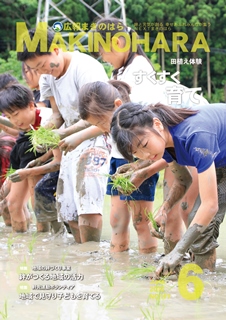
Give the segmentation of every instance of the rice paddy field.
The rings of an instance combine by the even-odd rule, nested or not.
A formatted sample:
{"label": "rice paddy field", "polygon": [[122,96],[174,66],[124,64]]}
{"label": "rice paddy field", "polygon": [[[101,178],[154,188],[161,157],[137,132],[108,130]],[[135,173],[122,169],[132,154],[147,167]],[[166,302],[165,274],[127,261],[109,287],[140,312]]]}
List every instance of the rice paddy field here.
{"label": "rice paddy field", "polygon": [[[23,320],[139,320],[147,319],[156,320],[187,320],[196,319],[203,320],[214,319],[223,320],[226,316],[226,222],[223,223],[219,240],[220,245],[217,251],[217,266],[216,271],[212,273],[194,268],[194,265],[185,264],[179,278],[163,279],[159,281],[151,280],[147,276],[157,265],[157,261],[163,251],[163,246],[160,240],[157,254],[142,255],[138,253],[136,235],[131,223],[131,243],[129,252],[109,254],[111,228],[109,222],[110,198],[106,197],[105,202],[102,238],[100,243],[91,242],[83,244],[76,244],[71,235],[66,234],[56,237],[50,233],[36,234],[34,223],[27,234],[12,234],[11,229],[0,222],[0,268],[1,276],[0,299],[0,319]],[[156,206],[161,200],[161,187],[158,188]]]}

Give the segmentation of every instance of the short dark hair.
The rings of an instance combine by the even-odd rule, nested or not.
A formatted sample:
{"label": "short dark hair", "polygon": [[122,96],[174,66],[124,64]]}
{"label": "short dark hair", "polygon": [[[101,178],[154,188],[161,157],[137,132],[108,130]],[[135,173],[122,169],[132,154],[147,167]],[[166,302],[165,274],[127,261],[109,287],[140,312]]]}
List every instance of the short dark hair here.
{"label": "short dark hair", "polygon": [[5,88],[8,84],[17,83],[19,83],[17,79],[9,73],[4,73],[0,75],[0,90]]}
{"label": "short dark hair", "polygon": [[[38,43],[37,48],[35,52],[29,52],[27,48],[25,43],[24,42],[23,52],[17,52],[17,59],[20,61],[26,61],[26,60],[35,58],[37,56],[48,55],[46,54],[50,55],[51,53],[49,50],[51,46],[52,42],[54,38],[54,33],[48,30],[47,31],[47,50],[43,52],[43,50],[41,50],[40,43],[40,42]],[[40,37],[43,36],[43,30],[41,30],[37,28],[38,29],[30,29],[28,32],[28,36],[29,34],[31,41],[36,33],[40,34]]]}
{"label": "short dark hair", "polygon": [[18,83],[16,84],[10,84],[0,91],[0,112],[7,112],[11,113],[15,111],[15,109],[26,109],[30,102],[34,101],[33,94],[31,90],[25,86]]}

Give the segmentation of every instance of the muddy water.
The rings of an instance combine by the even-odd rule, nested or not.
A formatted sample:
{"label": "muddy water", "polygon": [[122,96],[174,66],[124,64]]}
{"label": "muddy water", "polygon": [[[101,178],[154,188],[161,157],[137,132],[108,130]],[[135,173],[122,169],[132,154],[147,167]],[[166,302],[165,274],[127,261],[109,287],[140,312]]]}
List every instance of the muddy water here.
{"label": "muddy water", "polygon": [[[8,319],[17,320],[73,320],[77,319],[84,320],[136,320],[149,319],[156,320],[165,319],[170,320],[181,319],[186,320],[197,319],[201,320],[216,319],[226,319],[226,222],[221,226],[220,246],[217,250],[218,257],[216,272],[212,273],[195,274],[194,280],[197,296],[192,300],[188,300],[194,290],[191,283],[187,286],[180,283],[178,289],[178,281],[172,280],[163,281],[158,287],[156,283],[145,278],[131,279],[122,279],[131,267],[140,266],[145,263],[156,266],[156,260],[161,252],[163,247],[159,241],[159,253],[154,255],[139,255],[137,251],[137,241],[135,233],[131,226],[131,244],[129,252],[119,254],[109,255],[109,249],[110,229],[108,221],[109,213],[109,199],[106,197],[103,234],[101,244],[89,243],[81,245],[75,244],[72,237],[68,234],[57,238],[47,233],[34,237],[35,226],[33,225],[29,233],[17,236],[11,234],[11,229],[0,223],[0,267],[1,275],[0,298],[0,312],[5,312],[4,305],[6,301]],[[106,277],[106,265],[114,273],[114,285],[110,286]],[[203,287],[203,291],[199,294],[198,289]],[[48,266],[49,270],[42,270]]]}

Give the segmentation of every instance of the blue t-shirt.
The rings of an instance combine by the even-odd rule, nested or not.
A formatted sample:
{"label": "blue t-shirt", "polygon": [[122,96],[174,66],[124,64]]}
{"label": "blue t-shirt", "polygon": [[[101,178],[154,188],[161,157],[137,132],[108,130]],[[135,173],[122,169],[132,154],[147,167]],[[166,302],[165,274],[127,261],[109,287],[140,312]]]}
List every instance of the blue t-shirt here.
{"label": "blue t-shirt", "polygon": [[226,104],[222,104],[213,104],[202,106],[195,108],[200,111],[195,115],[191,116],[179,124],[173,127],[168,127],[169,131],[172,136],[174,143],[175,153],[176,159],[174,159],[166,148],[163,158],[169,163],[176,160],[177,164],[197,167],[198,173],[201,173],[208,169],[214,161],[216,167],[222,167],[226,166]]}

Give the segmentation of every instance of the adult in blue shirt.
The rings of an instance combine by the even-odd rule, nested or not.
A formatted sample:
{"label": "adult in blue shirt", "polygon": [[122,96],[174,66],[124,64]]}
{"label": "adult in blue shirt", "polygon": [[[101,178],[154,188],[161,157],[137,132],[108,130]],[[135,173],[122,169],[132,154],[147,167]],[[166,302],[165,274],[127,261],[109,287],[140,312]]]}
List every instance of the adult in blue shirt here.
{"label": "adult in blue shirt", "polygon": [[182,197],[188,189],[191,183],[191,176],[186,166],[193,166],[197,168],[199,185],[199,195],[189,217],[190,223],[185,233],[174,249],[161,260],[156,270],[157,275],[165,275],[173,272],[180,263],[186,251],[190,248],[193,253],[195,262],[202,267],[213,271],[215,266],[216,258],[217,239],[219,234],[219,227],[224,218],[226,207],[226,137],[225,133],[226,125],[226,104],[212,104],[198,107],[194,109],[176,109],[160,104],[153,106],[144,106],[131,103],[127,103],[118,108],[112,120],[111,132],[119,150],[125,158],[131,161],[133,156],[145,160],[149,159],[154,162],[162,158],[166,160],[174,175],[175,179],[167,198],[160,208],[155,218],[156,222],[160,229],[156,230],[150,225],[151,233],[157,236],[164,233],[167,215],[171,209]]}

